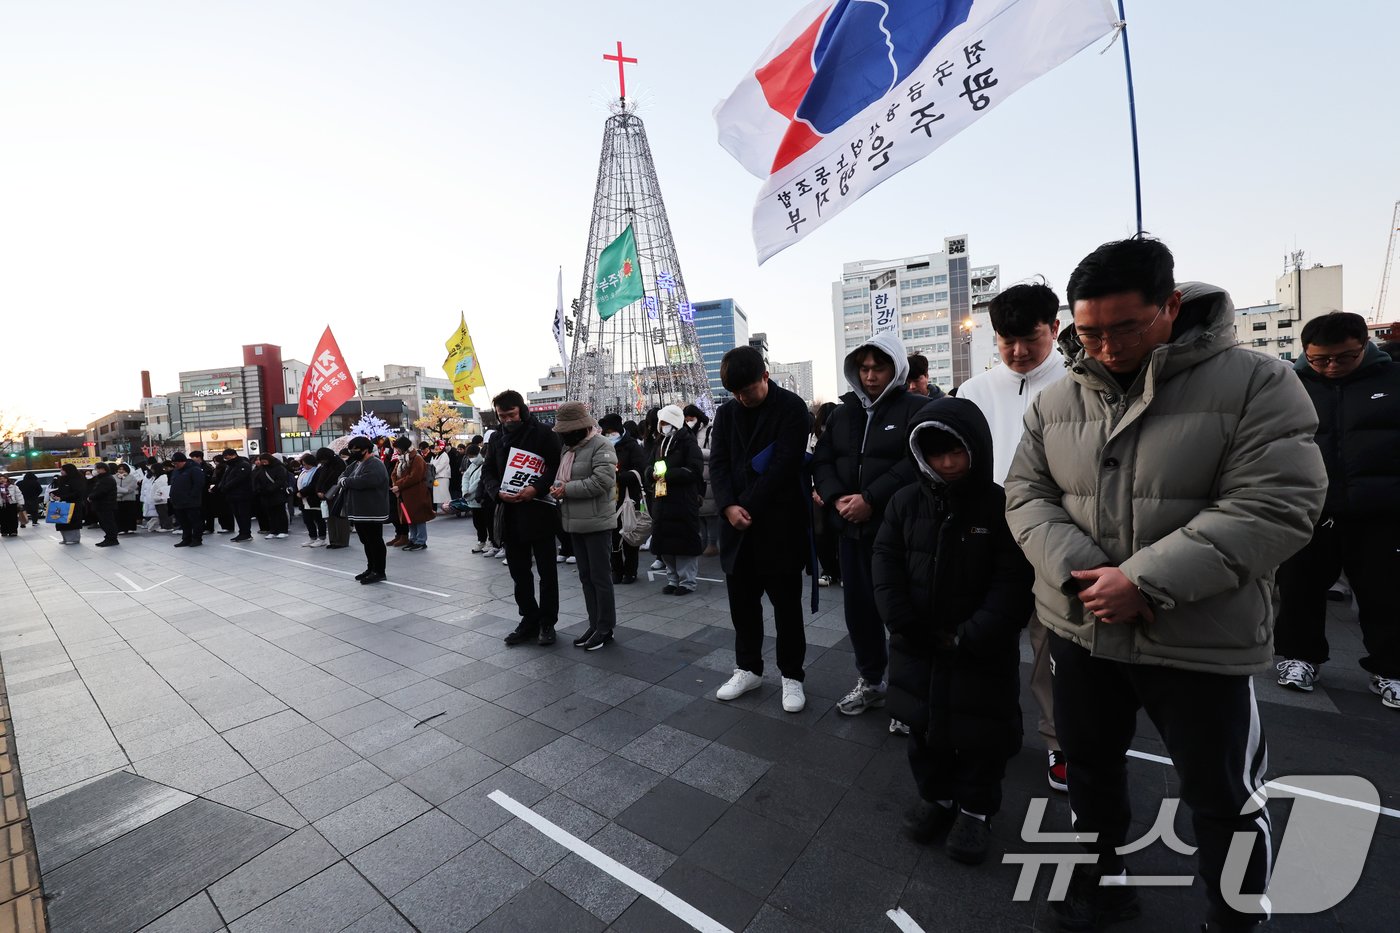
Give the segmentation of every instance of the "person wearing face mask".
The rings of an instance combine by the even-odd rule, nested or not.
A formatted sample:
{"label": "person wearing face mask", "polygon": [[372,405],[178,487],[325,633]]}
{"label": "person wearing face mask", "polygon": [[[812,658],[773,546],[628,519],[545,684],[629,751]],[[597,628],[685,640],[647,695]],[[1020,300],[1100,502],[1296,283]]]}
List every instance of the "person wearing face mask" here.
{"label": "person wearing face mask", "polygon": [[612,443],[599,435],[598,426],[583,402],[567,402],[558,407],[554,429],[565,447],[550,493],[559,503],[563,530],[570,535],[588,616],[588,628],[573,644],[588,651],[599,650],[612,640],[616,619],[615,603],[610,568],[611,535],[617,520],[613,494],[616,483],[617,460]]}
{"label": "person wearing face mask", "polygon": [[678,405],[668,405],[658,413],[658,430],[660,438],[650,470],[653,492],[651,550],[665,565],[668,582],[662,593],[685,596],[695,592],[698,558],[702,550],[700,535],[700,488],[704,467],[703,456],[694,435],[684,427],[684,412]]}
{"label": "person wearing face mask", "polygon": [[[493,406],[501,426],[489,442],[481,480],[487,496],[497,501],[496,521],[504,545],[520,619],[516,629],[505,636],[505,643],[512,647],[537,638],[540,645],[553,645],[559,610],[559,590],[554,540],[559,521],[558,504],[548,495],[560,462],[560,439],[531,414],[521,394],[510,389],[493,398]],[[539,576],[539,591],[537,599],[531,565]]]}
{"label": "person wearing face mask", "polygon": [[[645,501],[642,480],[647,468],[644,450],[632,431],[624,423],[619,414],[607,414],[599,420],[599,425],[605,439],[613,445],[617,468],[616,501],[620,505],[624,498],[630,499],[633,508],[637,509]],[[621,517],[619,516],[612,536],[612,583],[626,585],[635,583],[638,571],[640,548],[625,541],[621,536]]]}
{"label": "person wearing face mask", "polygon": [[386,579],[387,546],[383,537],[383,525],[390,520],[389,474],[382,461],[370,453],[375,445],[367,437],[355,436],[347,444],[348,465],[337,482],[345,499],[340,513],[351,523],[364,549],[367,562],[366,570],[355,576],[363,584],[376,584]]}
{"label": "person wearing face mask", "polygon": [[694,434],[701,450],[704,463],[701,487],[702,498],[700,511],[702,547],[702,556],[713,557],[718,555],[719,519],[709,475],[711,424],[710,417],[696,405],[692,404],[684,408],[686,428]]}

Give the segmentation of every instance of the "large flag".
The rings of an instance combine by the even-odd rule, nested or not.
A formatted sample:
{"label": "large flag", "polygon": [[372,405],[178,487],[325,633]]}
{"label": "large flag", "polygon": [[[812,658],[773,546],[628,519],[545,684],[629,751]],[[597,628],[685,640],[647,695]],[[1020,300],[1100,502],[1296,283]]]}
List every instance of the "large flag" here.
{"label": "large flag", "polygon": [[354,381],[343,360],[339,348],[328,325],[317,345],[313,359],[306,372],[299,396],[298,414],[305,418],[310,432],[315,433],[326,419],[342,404],[354,397],[355,391]]}
{"label": "large flag", "polygon": [[765,181],[753,213],[754,237],[760,263],[801,239],[887,179],[935,150],[1017,89],[1060,64],[1118,25],[1109,0],[888,0],[880,3],[816,0],[789,22],[715,113],[720,144],[751,172]]}
{"label": "large flag", "polygon": [[607,320],[622,308],[642,298],[644,294],[634,234],[630,223],[622,233],[600,254],[595,277],[595,301],[599,316],[603,320]]}
{"label": "large flag", "polygon": [[562,280],[562,265],[558,275],[556,312],[553,327],[554,334],[559,351],[562,364],[567,371],[569,361],[566,346],[566,329]]}
{"label": "large flag", "polygon": [[447,340],[445,344],[448,354],[442,368],[452,382],[454,389],[454,396],[459,402],[470,403],[472,390],[485,385],[483,373],[463,314],[458,328]]}

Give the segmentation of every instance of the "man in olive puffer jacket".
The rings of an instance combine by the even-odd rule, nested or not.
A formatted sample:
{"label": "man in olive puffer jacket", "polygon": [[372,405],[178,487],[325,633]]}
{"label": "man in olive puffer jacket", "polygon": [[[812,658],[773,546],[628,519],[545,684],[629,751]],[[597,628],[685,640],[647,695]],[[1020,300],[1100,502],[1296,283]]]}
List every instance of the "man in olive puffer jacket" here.
{"label": "man in olive puffer jacket", "polygon": [[[1059,339],[1071,367],[1069,377],[1043,390],[1026,414],[1024,435],[1006,480],[1008,524],[1036,571],[1035,594],[1039,618],[1050,631],[1057,730],[1069,761],[1068,784],[1076,833],[1096,833],[1097,866],[1077,868],[1068,899],[1056,905],[1064,929],[1085,929],[1138,913],[1133,886],[1112,882],[1126,870],[1116,849],[1126,844],[1130,821],[1125,760],[1140,707],[1152,718],[1182,779],[1180,792],[1192,811],[1201,874],[1210,902],[1210,930],[1251,929],[1265,915],[1271,844],[1267,811],[1242,812],[1262,784],[1266,753],[1250,675],[1271,668],[1275,568],[1306,543],[1322,504],[1327,479],[1315,441],[1316,414],[1288,364],[1236,346],[1232,302],[1222,289],[1197,283],[1175,284],[1172,254],[1162,243],[1140,237],[1103,245],[1080,263],[1067,283],[1074,324]],[[1244,911],[1227,904],[1220,890],[1226,854],[1236,833],[1253,837],[1253,849],[1238,890],[1257,904]]]}

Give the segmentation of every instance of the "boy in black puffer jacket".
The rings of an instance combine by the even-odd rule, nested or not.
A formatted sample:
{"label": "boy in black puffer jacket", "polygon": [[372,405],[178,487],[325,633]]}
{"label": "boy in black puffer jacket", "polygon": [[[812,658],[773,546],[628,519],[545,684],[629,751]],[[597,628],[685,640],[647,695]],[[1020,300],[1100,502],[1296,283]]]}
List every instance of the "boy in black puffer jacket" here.
{"label": "boy in black puffer jacket", "polygon": [[1033,571],[1012,538],[1004,516],[1004,492],[993,480],[992,440],[988,423],[975,403],[959,398],[940,398],[925,405],[911,421],[908,447],[921,481],[896,493],[890,501],[874,545],[873,575],[876,604],[891,636],[887,703],[891,716],[912,726],[908,755],[920,797],[904,821],[910,836],[923,843],[948,830],[945,849],[952,858],[975,865],[985,858],[989,837],[987,822],[999,809],[1005,764],[1021,747],[1018,634],[1032,611]]}

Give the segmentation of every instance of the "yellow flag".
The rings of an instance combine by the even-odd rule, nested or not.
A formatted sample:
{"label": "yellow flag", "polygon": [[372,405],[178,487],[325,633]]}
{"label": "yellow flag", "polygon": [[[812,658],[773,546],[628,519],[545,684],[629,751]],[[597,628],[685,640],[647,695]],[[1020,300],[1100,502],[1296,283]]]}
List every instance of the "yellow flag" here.
{"label": "yellow flag", "polygon": [[460,325],[448,339],[445,344],[448,354],[442,368],[454,385],[454,397],[460,402],[469,403],[472,390],[485,385],[484,377],[465,320],[463,312]]}

